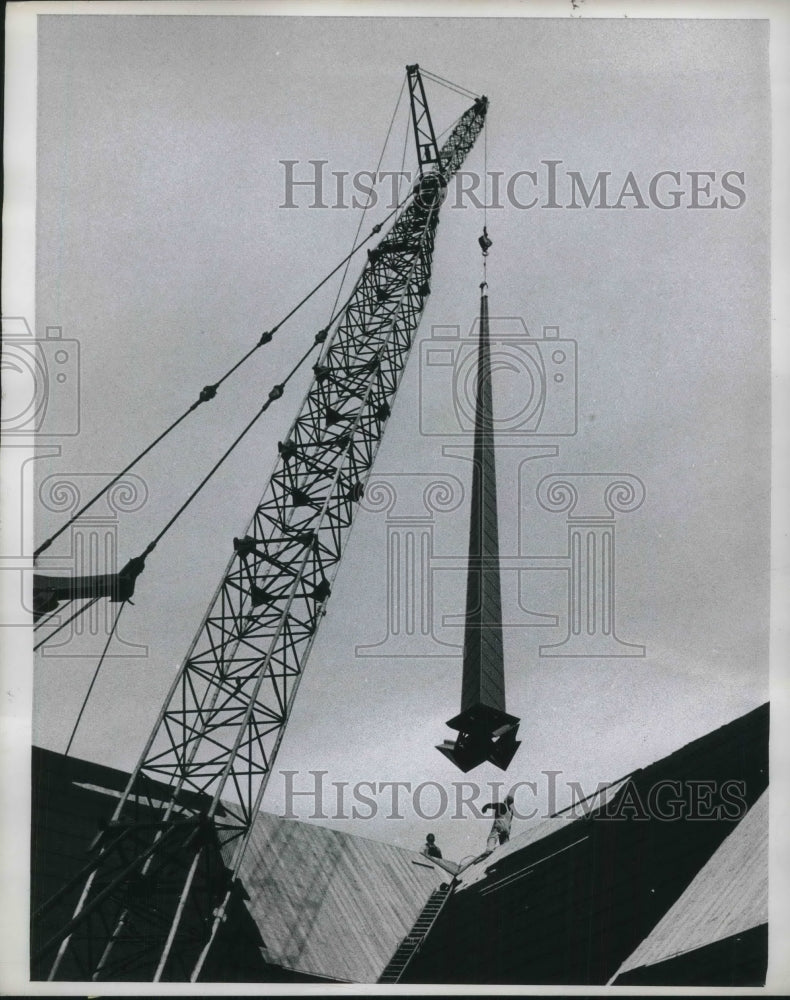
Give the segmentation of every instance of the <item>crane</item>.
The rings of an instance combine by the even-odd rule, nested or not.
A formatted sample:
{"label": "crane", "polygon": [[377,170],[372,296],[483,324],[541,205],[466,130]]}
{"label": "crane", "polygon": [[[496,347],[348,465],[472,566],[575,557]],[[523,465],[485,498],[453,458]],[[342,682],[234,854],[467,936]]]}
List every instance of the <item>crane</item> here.
{"label": "crane", "polygon": [[[278,449],[277,463],[244,536],[234,539],[231,558],[110,821],[98,832],[85,867],[41,909],[76,897],[71,918],[42,944],[33,960],[49,968],[49,979],[196,981],[235,894],[240,893],[239,870],[332,587],[352,522],[383,435],[430,288],[435,232],[447,184],[463,163],[484,125],[489,101],[480,95],[459,119],[439,148],[418,64],[405,69],[420,173],[407,201],[384,237],[367,252],[367,261],[337,322],[314,334],[320,355],[305,400]],[[48,577],[39,581],[39,613],[51,612],[61,601],[90,596],[126,601],[144,564],[139,559],[116,575],[68,582]],[[282,383],[269,390],[269,402],[283,396]]]}

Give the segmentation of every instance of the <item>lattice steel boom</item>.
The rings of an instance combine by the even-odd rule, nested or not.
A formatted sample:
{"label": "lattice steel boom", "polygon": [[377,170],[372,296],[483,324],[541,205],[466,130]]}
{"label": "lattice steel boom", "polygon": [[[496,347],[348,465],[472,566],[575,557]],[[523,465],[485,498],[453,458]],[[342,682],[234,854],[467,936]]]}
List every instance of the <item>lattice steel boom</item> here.
{"label": "lattice steel boom", "polygon": [[55,979],[196,980],[238,883],[238,871],[332,585],[351,524],[384,431],[427,296],[438,216],[447,181],[460,167],[483,126],[488,100],[479,97],[459,120],[438,154],[418,67],[407,68],[421,176],[407,204],[381,242],[373,249],[335,328],[317,333],[322,352],[305,400],[280,450],[276,468],[244,538],[235,539],[232,559],[110,823],[97,838],[93,859],[65,891],[79,894],[72,921],[51,934],[37,960]]}

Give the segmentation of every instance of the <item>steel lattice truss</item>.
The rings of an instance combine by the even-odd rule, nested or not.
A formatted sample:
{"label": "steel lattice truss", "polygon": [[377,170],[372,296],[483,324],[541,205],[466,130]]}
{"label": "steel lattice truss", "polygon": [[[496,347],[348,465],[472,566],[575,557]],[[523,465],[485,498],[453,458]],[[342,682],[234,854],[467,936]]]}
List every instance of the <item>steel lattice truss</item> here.
{"label": "steel lattice truss", "polygon": [[195,980],[238,884],[236,877],[314,638],[326,606],[348,533],[385,428],[427,296],[438,216],[447,181],[460,167],[483,126],[488,103],[481,97],[459,120],[429,172],[423,176],[390,231],[372,251],[336,328],[318,332],[322,353],[304,403],[279,451],[278,463],[244,538],[235,539],[231,562],[111,822],[97,839],[93,860],[71,888],[80,893],[72,921],[52,936],[40,955],[54,979]]}

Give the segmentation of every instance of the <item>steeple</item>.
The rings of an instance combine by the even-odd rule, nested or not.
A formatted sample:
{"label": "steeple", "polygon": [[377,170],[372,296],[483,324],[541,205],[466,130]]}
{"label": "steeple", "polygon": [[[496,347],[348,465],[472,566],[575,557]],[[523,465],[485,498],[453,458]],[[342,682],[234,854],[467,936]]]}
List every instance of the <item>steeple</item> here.
{"label": "steeple", "polygon": [[487,283],[483,281],[481,286],[472,486],[463,663],[461,712],[446,724],[460,733],[455,741],[447,740],[437,748],[465,773],[486,760],[505,770],[520,745],[516,738],[520,720],[505,711],[505,695],[497,501]]}

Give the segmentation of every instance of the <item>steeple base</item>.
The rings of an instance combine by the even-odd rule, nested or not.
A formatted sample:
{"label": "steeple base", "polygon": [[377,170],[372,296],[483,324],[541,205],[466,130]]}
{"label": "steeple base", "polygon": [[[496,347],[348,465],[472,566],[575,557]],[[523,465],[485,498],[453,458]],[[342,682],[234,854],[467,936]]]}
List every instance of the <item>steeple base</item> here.
{"label": "steeple base", "polygon": [[459,731],[456,741],[446,740],[436,748],[465,773],[487,761],[503,770],[507,769],[520,745],[516,737],[521,719],[478,702],[447,722],[448,727]]}

